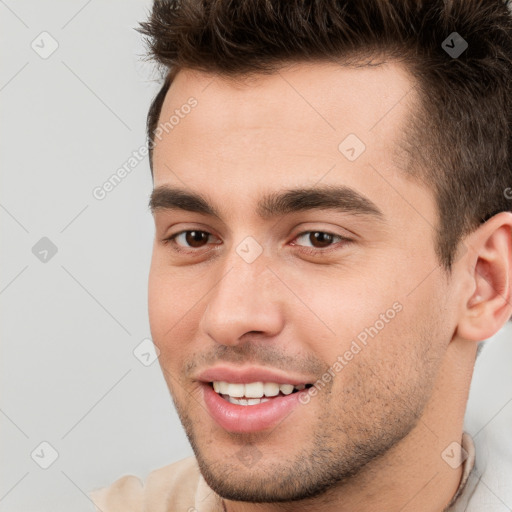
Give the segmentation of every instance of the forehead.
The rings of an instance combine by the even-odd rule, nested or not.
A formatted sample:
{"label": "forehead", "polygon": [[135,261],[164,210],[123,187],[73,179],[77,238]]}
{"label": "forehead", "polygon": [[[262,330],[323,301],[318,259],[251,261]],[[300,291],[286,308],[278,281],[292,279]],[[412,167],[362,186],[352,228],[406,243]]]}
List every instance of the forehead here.
{"label": "forehead", "polygon": [[[227,194],[235,189],[247,193],[293,186],[310,186],[322,179],[324,184],[343,184],[372,193],[371,175],[375,185],[373,195],[381,191],[382,183],[376,183],[376,174],[395,169],[395,151],[416,98],[415,82],[403,66],[394,62],[356,68],[351,68],[332,63],[315,62],[290,65],[270,74],[236,80],[214,74],[185,69],[177,74],[165,98],[159,121],[160,126],[168,125],[156,142],[153,157],[155,187],[167,183],[179,184],[197,191],[207,186]],[[184,107],[191,98],[197,103],[193,108]]]}

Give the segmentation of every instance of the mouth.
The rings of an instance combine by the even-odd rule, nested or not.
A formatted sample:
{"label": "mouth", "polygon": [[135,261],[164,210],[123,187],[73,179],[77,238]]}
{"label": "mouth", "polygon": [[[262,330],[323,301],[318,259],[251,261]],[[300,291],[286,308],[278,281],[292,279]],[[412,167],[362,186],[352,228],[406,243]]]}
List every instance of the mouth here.
{"label": "mouth", "polygon": [[[201,382],[204,402],[210,417],[222,430],[233,433],[254,433],[270,429],[274,429],[281,424],[285,428],[290,428],[290,423],[285,421],[294,410],[301,405],[300,395],[308,392],[308,389],[314,384],[275,382],[266,382],[260,381],[248,382],[243,383],[234,381],[218,380],[205,381]],[[302,411],[300,416],[305,422],[306,412]]]}
{"label": "mouth", "polygon": [[253,406],[268,402],[274,399],[291,395],[310,388],[313,384],[281,384],[273,382],[234,383],[223,381],[213,381],[208,384],[220,397],[231,404],[243,406]]}

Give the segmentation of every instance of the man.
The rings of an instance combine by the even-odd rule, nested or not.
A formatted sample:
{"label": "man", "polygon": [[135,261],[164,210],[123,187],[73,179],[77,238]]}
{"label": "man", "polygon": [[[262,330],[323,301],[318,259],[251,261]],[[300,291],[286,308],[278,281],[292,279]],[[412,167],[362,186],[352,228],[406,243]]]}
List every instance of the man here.
{"label": "man", "polygon": [[427,512],[485,510],[470,498],[477,483],[474,442],[462,426],[479,341],[492,337],[511,317],[512,227],[511,199],[512,21],[506,3],[495,1],[414,2],[405,0],[200,2],[184,0],[176,2],[156,1],[149,21],[141,25],[153,55],[166,71],[166,79],[148,114],[148,131],[154,187],[150,203],[156,228],[149,284],[150,325],[163,373],[195,456],[152,472],[144,482],[127,475],[92,496],[100,511],[404,511]]}

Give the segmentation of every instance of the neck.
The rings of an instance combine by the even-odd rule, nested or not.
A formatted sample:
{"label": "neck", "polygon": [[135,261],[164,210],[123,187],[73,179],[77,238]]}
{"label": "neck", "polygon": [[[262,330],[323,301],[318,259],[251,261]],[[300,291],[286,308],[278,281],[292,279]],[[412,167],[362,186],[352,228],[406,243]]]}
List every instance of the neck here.
{"label": "neck", "polygon": [[444,451],[454,442],[461,444],[465,411],[476,353],[476,343],[473,350],[468,348],[468,342],[454,338],[448,348],[430,399],[412,431],[383,456],[370,462],[361,473],[333,488],[321,496],[302,501],[283,503],[252,503],[224,501],[225,512],[351,512],[355,510],[362,512],[443,512],[454,496],[461,481],[462,465],[454,468],[444,459],[453,455],[452,450]]}

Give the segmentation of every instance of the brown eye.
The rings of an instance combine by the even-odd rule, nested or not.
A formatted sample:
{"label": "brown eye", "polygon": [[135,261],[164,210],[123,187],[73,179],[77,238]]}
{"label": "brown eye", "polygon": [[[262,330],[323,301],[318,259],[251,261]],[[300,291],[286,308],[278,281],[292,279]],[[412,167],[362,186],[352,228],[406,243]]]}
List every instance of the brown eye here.
{"label": "brown eye", "polygon": [[201,248],[211,243],[216,245],[221,243],[221,241],[209,232],[198,230],[185,230],[170,236],[164,240],[164,243],[172,243],[178,251],[180,248],[189,249],[196,249]]}
{"label": "brown eye", "polygon": [[209,233],[202,231],[187,231],[181,234],[185,235],[185,241],[188,246],[196,248],[201,247],[208,242]]}
{"label": "brown eye", "polygon": [[296,237],[296,245],[312,248],[321,249],[326,248],[332,245],[336,242],[340,241],[345,240],[344,237],[330,233],[326,232],[316,231],[307,231],[300,234]]}
{"label": "brown eye", "polygon": [[321,248],[329,246],[333,242],[334,238],[332,234],[324,232],[310,232],[309,236],[309,240],[312,246],[315,247]]}
{"label": "brown eye", "polygon": [[353,240],[344,236],[324,231],[304,231],[296,236],[294,240],[291,243],[292,246],[297,246],[297,250],[302,253],[312,256],[317,256],[322,257],[334,251],[338,251],[342,250],[352,243]]}

